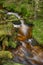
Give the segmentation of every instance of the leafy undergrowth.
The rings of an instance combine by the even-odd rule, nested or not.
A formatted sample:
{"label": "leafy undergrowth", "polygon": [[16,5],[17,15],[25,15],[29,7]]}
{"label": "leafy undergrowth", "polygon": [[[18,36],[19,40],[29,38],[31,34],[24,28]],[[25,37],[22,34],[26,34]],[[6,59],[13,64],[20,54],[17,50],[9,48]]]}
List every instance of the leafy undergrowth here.
{"label": "leafy undergrowth", "polygon": [[0,58],[2,58],[7,59],[5,58],[9,59],[12,59],[13,57],[11,52],[7,51],[0,51]]}
{"label": "leafy undergrowth", "polygon": [[22,64],[12,62],[8,62],[2,65],[24,65]]}
{"label": "leafy undergrowth", "polygon": [[34,23],[33,32],[33,37],[40,43],[38,44],[43,44],[43,21],[37,20],[32,23]]}

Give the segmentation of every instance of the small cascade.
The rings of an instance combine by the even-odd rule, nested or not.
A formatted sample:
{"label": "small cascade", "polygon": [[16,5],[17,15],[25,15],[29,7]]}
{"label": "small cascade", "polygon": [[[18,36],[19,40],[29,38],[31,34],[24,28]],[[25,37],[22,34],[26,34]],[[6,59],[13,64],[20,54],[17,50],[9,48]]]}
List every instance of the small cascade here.
{"label": "small cascade", "polygon": [[[43,65],[43,51],[39,45],[38,47],[38,42],[37,44],[36,39],[35,41],[32,37],[32,26],[30,23],[31,26],[26,26],[28,25],[24,24],[24,20],[20,20],[21,24],[19,25],[17,25],[13,24],[15,28],[18,28],[18,33],[16,41],[18,41],[19,45],[20,44],[17,48],[9,50],[13,53],[14,57],[13,61],[16,62],[21,63],[25,65]],[[6,13],[9,15],[13,14],[14,15],[19,19],[22,18],[16,13],[10,12]]]}
{"label": "small cascade", "polygon": [[[24,25],[24,20],[21,20],[21,17],[17,14],[19,13],[7,12],[8,15],[13,15],[17,17],[19,20],[20,18],[21,25]],[[20,27],[20,25],[17,25],[13,24],[15,28],[16,27]]]}

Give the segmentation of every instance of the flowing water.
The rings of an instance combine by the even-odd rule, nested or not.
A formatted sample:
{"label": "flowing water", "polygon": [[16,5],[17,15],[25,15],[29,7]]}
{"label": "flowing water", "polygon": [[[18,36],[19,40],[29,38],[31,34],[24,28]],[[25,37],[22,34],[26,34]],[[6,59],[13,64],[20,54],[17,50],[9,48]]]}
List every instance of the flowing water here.
{"label": "flowing water", "polygon": [[[21,23],[20,25],[15,25],[14,23],[13,25],[15,28],[18,28],[19,30],[21,29],[21,32],[23,33],[23,35],[21,35],[21,33],[19,33],[18,35],[20,38],[19,38],[19,43],[21,44],[16,48],[15,49],[10,49],[10,50],[13,54],[14,55],[14,59],[13,60],[14,62],[18,62],[24,64],[24,65],[43,65],[43,51],[40,46],[37,45],[38,44],[36,41],[36,40],[34,40],[33,38],[30,39],[30,38],[27,40],[27,38],[25,38],[25,41],[21,40],[21,38],[23,38],[23,35],[24,35],[24,37],[28,37],[26,36],[28,34],[28,31],[29,31],[29,26],[26,25],[26,24],[24,24],[24,20],[20,20]],[[18,13],[9,12],[6,14],[11,15],[12,14],[15,15],[18,19],[21,19],[21,17],[18,15]],[[19,29],[19,28],[21,28]]]}

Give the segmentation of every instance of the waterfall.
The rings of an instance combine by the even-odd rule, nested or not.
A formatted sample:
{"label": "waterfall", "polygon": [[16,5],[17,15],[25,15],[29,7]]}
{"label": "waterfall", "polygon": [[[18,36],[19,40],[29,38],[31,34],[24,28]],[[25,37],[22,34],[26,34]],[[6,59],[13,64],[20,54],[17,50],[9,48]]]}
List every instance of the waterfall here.
{"label": "waterfall", "polygon": [[[20,42],[22,43],[22,46],[20,51],[22,51],[24,53],[24,55],[27,61],[29,61],[32,65],[38,65],[37,63],[35,64],[35,63],[32,63],[32,60],[37,61],[37,62],[43,63],[43,58],[39,56],[43,56],[40,53],[43,53],[41,52],[39,53],[39,54],[36,52],[37,51],[37,48],[35,48],[32,46],[32,41],[33,39],[28,39],[28,41],[27,41],[30,45],[33,51],[34,50],[34,52],[31,51],[30,52],[27,52],[27,50],[23,49],[26,48],[25,43],[21,41]],[[18,15],[18,13],[16,13],[15,12],[13,13],[13,12],[7,12],[8,15],[13,15],[16,16],[20,21],[21,22],[21,25],[15,25],[14,23],[13,26],[17,28],[20,28],[22,32],[24,35],[27,35],[29,29],[29,26],[28,26],[24,24],[24,20],[21,20],[21,16]],[[29,55],[29,53],[31,54],[32,53],[33,57],[32,58],[28,56]],[[17,50],[19,51],[18,49]],[[23,47],[25,47],[23,48]],[[21,28],[20,27],[21,27]],[[40,51],[40,50],[39,50]],[[31,52],[31,53],[30,52]],[[17,57],[16,58],[17,58]],[[25,63],[25,62],[24,63]]]}
{"label": "waterfall", "polygon": [[[20,19],[22,29],[21,27],[21,30],[24,34],[25,36],[27,34],[28,26],[24,24],[24,20],[21,20],[21,16],[18,15],[18,13],[13,12],[15,13],[11,12],[7,12],[8,15],[13,15],[17,17],[19,19]],[[13,24],[14,27],[19,28],[20,26],[21,25],[17,25]]]}
{"label": "waterfall", "polygon": [[17,17],[19,19],[20,19],[21,24],[24,24],[24,20],[21,20],[21,16],[18,15],[18,13],[13,12],[15,13],[11,12],[7,12],[8,15],[13,15]]}

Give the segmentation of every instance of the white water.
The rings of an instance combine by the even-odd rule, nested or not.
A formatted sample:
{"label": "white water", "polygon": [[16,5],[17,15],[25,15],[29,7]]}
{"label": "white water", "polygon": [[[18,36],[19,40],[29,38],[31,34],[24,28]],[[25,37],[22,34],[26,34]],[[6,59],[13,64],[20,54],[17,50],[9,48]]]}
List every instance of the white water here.
{"label": "white water", "polygon": [[9,12],[6,14],[10,15],[14,15],[15,16],[19,19],[20,19],[21,25],[18,25],[13,24],[14,27],[19,28],[21,26],[21,30],[24,34],[25,35],[26,35],[28,30],[28,26],[24,24],[24,20],[21,20],[21,16],[18,15],[18,13]]}
{"label": "white water", "polygon": [[[11,15],[13,15],[17,17],[19,19],[21,19],[21,16],[18,15],[18,13],[9,12],[6,14]],[[24,24],[24,20],[20,20],[21,24]]]}

